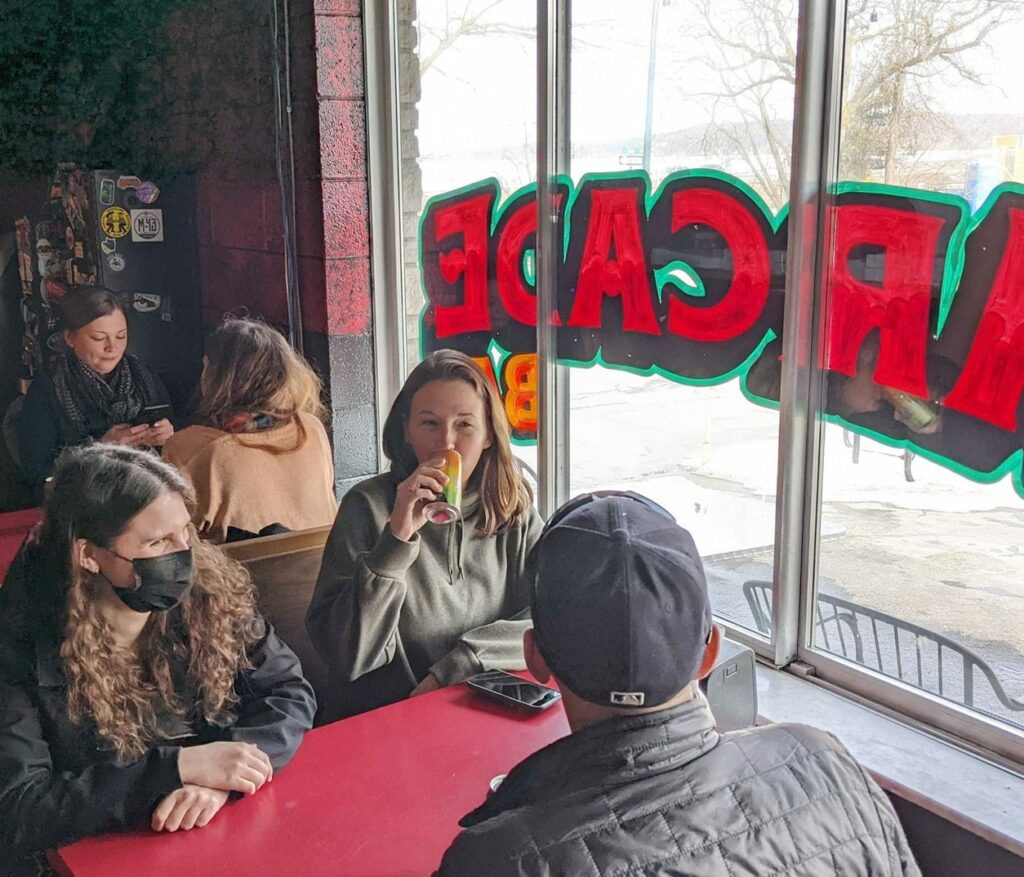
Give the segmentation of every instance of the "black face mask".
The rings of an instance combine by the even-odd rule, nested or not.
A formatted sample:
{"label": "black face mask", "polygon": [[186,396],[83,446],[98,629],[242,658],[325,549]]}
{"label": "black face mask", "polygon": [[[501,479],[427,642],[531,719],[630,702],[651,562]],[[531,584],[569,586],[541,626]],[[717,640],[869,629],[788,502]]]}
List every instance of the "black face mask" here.
{"label": "black face mask", "polygon": [[194,561],[192,548],[158,556],[132,559],[125,558],[111,551],[116,556],[132,563],[135,572],[136,588],[124,588],[111,584],[116,594],[125,605],[137,612],[159,612],[166,611],[179,604],[191,585],[194,575]]}

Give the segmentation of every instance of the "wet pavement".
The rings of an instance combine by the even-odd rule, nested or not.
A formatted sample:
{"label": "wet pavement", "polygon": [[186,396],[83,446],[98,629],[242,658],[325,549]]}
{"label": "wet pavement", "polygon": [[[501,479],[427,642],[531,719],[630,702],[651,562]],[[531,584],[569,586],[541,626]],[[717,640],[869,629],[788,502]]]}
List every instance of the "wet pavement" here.
{"label": "wet pavement", "polygon": [[[862,438],[855,463],[849,435],[835,425],[826,428],[820,571],[820,590],[950,637],[988,663],[1010,696],[1024,701],[1024,501],[1008,482],[983,486],[919,457],[910,464],[914,482],[906,481],[902,452]],[[600,487],[626,487],[644,492],[670,509],[693,533],[706,562],[716,613],[748,627],[754,622],[741,585],[748,579],[771,580],[777,449],[777,414],[745,400],[735,382],[712,388],[691,388],[660,379],[596,369],[572,371],[571,469],[573,493]],[[1024,726],[1024,711],[1010,711],[1000,704],[979,676],[975,706]],[[925,683],[935,683],[938,660],[923,653]],[[955,683],[957,671],[947,658],[943,663],[944,683]],[[880,645],[885,661],[894,659],[894,646]]]}

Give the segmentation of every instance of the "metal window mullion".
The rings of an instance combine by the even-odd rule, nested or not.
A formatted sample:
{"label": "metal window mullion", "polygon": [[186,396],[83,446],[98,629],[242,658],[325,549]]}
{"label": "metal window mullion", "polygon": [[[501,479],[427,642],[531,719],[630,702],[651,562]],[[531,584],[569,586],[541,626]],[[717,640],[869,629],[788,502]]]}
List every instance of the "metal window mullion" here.
{"label": "metal window mullion", "polygon": [[933,693],[917,689],[911,684],[902,684],[865,666],[861,666],[840,657],[817,651],[812,656],[815,672],[812,678],[814,683],[861,701],[879,711],[910,724],[1018,772],[1024,765],[1024,739],[1019,732],[991,717]]}
{"label": "metal window mullion", "polygon": [[800,0],[799,10],[785,300],[780,408],[779,449],[772,615],[772,652],[775,665],[783,666],[794,660],[813,634],[820,513],[821,449],[824,428],[820,420],[821,386],[817,364],[821,295],[828,250],[827,199],[836,166],[846,0]]}
{"label": "metal window mullion", "polygon": [[[387,413],[403,382],[405,374],[405,317],[402,221],[398,51],[396,1],[363,4],[368,175],[370,221],[373,243],[370,256],[375,374],[375,396],[378,427],[382,426]],[[383,468],[385,458],[379,446],[378,459]]]}
{"label": "metal window mullion", "polygon": [[562,244],[554,201],[559,176],[569,174],[570,0],[537,0],[537,197],[538,223],[536,257],[537,274],[538,432],[538,497],[540,513],[546,518],[568,497],[569,409],[568,368],[557,365],[557,332],[548,319],[556,308]]}

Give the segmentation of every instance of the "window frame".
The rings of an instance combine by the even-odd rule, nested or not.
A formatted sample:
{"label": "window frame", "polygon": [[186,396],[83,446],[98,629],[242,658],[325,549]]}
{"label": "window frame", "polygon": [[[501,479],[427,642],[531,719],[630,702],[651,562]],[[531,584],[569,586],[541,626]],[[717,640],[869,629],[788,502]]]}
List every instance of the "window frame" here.
{"label": "window frame", "polygon": [[[805,677],[1016,770],[1024,768],[1024,733],[966,708],[831,655],[814,646],[813,623],[817,594],[823,464],[822,375],[815,366],[825,308],[822,294],[831,238],[825,208],[838,172],[841,96],[847,15],[847,0],[799,0],[793,143],[778,457],[771,634],[767,637],[719,618],[729,637],[752,648],[762,661]],[[364,5],[368,146],[372,241],[371,261],[378,412],[381,421],[405,376],[401,185],[398,100],[397,0]],[[554,303],[561,244],[555,223],[542,211],[558,175],[569,173],[571,0],[537,0],[537,164],[538,194],[537,298],[543,313]],[[538,501],[545,517],[569,496],[569,368],[555,361],[555,331],[538,320]]]}

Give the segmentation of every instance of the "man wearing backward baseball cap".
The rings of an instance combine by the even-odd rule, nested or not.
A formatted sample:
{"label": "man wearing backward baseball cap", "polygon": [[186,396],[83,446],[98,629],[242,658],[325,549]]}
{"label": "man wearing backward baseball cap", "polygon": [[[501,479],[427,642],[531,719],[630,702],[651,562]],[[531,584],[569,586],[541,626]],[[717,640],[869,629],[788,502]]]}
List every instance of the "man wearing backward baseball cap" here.
{"label": "man wearing backward baseball cap", "polygon": [[441,875],[582,875],[620,873],[707,875],[920,875],[892,805],[873,780],[832,735],[803,725],[770,725],[721,735],[696,682],[713,668],[721,637],[712,620],[702,562],[691,537],[665,510],[640,495],[608,491],[585,495],[567,503],[549,521],[536,547],[532,613],[534,629],[524,635],[527,667],[543,683],[553,677],[560,686],[571,734],[522,761],[484,804],[461,820],[464,830],[445,854]]}

